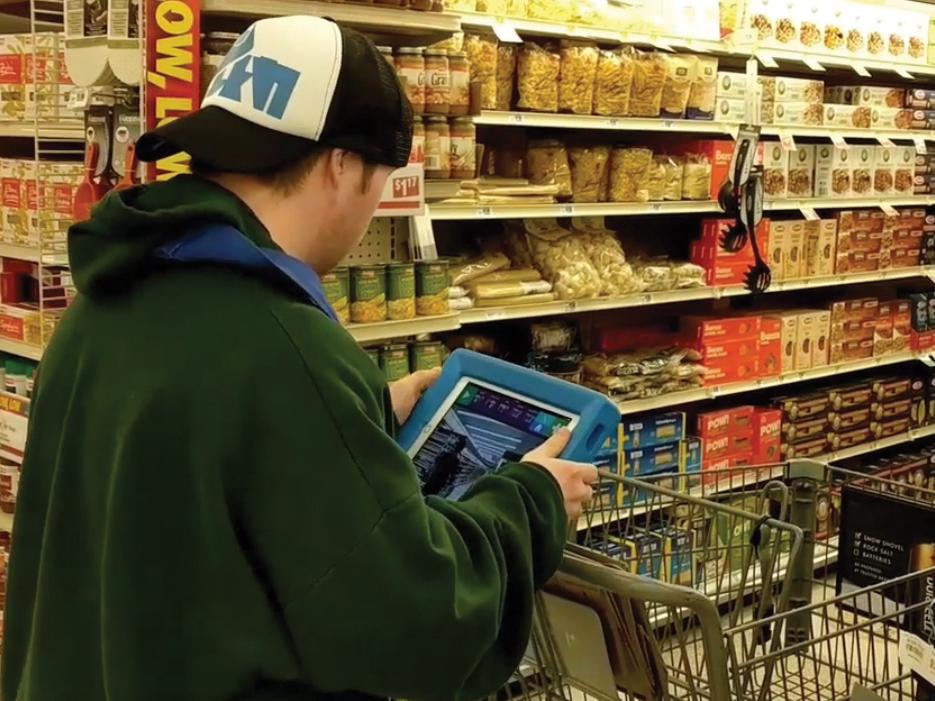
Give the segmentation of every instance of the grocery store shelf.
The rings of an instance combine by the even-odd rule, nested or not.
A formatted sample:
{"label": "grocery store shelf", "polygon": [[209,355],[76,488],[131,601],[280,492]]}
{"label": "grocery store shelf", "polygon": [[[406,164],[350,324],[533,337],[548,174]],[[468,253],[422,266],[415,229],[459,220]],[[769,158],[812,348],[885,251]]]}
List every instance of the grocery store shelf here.
{"label": "grocery store shelf", "polygon": [[832,139],[839,137],[845,139],[888,139],[892,141],[913,141],[917,139],[930,140],[935,140],[935,132],[928,130],[910,130],[894,129],[890,130],[876,129],[863,129],[844,127],[822,126],[809,127],[805,126],[787,126],[765,125],[761,127],[761,135],[778,136],[790,135],[794,137],[811,137]]}
{"label": "grocery store shelf", "polygon": [[900,434],[844,449],[835,452],[818,458],[822,462],[831,463],[856,457],[929,437],[935,436],[935,424],[925,426]]}
{"label": "grocery store shelf", "polygon": [[709,120],[666,119],[614,117],[531,112],[485,111],[473,118],[476,125],[491,126],[509,126],[580,129],[693,133],[733,134],[739,127],[739,123],[716,122]]}
{"label": "grocery store shelf", "polygon": [[[429,217],[434,221],[455,220],[488,219],[558,218],[577,216],[622,216],[665,215],[722,212],[716,201],[665,201],[664,202],[580,204],[576,203],[486,205],[474,203],[466,204],[428,204]],[[786,211],[803,209],[852,208],[869,208],[880,207],[882,203],[893,207],[906,206],[924,207],[935,203],[935,197],[925,196],[849,198],[815,198],[767,201],[763,209],[777,211]]]}
{"label": "grocery store shelf", "polygon": [[727,52],[741,56],[755,56],[765,67],[772,67],[771,62],[803,63],[814,70],[809,64],[817,64],[823,68],[849,69],[855,71],[867,70],[872,73],[894,73],[906,79],[916,76],[935,76],[935,66],[918,63],[894,61],[883,59],[874,59],[854,58],[844,55],[812,51],[792,50],[747,43],[735,44],[731,46],[725,42]]}
{"label": "grocery store shelf", "polygon": [[0,338],[0,352],[6,353],[17,356],[39,361],[42,355],[42,348],[37,346],[4,338]]}
{"label": "grocery store shelf", "polygon": [[34,262],[40,262],[44,265],[53,266],[63,266],[68,265],[68,256],[66,252],[54,253],[47,253],[41,254],[38,247],[18,244],[0,242],[0,257],[5,257]]}
{"label": "grocery store shelf", "polygon": [[904,352],[889,355],[819,367],[746,382],[733,383],[680,392],[675,392],[652,398],[617,402],[622,415],[633,414],[748,392],[829,377],[845,373],[851,373],[920,359],[921,356],[913,352]]}
{"label": "grocery store shelf", "polygon": [[409,320],[389,321],[366,324],[352,324],[345,327],[358,342],[364,343],[381,340],[454,330],[458,329],[460,325],[457,314],[449,314],[444,316],[430,317],[419,317]]}
{"label": "grocery store shelf", "polygon": [[14,515],[10,514],[0,511],[0,531],[8,532],[12,530],[13,523],[14,519]]}
{"label": "grocery store shelf", "polygon": [[677,48],[702,52],[723,53],[730,49],[722,41],[693,39],[679,37],[625,32],[565,22],[552,22],[547,20],[499,18],[477,13],[461,12],[461,23],[464,28],[479,28],[512,30],[521,35],[551,37],[570,37],[590,40],[607,44],[618,44],[622,43],[652,46],[666,50]]}
{"label": "grocery store shelf", "polygon": [[12,122],[6,123],[0,122],[0,137],[25,138],[32,138],[36,136],[45,139],[58,139],[82,141],[85,139],[85,131],[83,126],[80,122],[55,124],[56,123],[43,123],[38,126],[38,135],[36,125],[31,122]]}
{"label": "grocery store shelf", "polygon": [[406,10],[362,4],[323,2],[308,0],[239,0],[235,3],[228,0],[202,0],[202,13],[232,17],[256,18],[273,16],[310,15],[328,17],[335,21],[378,36],[408,37],[415,44],[427,44],[444,39],[460,29],[461,24],[458,15],[447,13]]}
{"label": "grocery store shelf", "polygon": [[670,202],[578,204],[570,203],[542,204],[511,204],[497,205],[467,204],[437,204],[428,206],[429,216],[433,220],[498,219],[567,217],[576,216],[625,216],[667,214],[720,212],[717,202],[711,201],[674,201]]}

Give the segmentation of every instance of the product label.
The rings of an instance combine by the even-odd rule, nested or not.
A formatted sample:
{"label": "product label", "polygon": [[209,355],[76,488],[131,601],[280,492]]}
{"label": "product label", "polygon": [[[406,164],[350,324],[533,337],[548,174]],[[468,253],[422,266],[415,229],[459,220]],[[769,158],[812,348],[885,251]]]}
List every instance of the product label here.
{"label": "product label", "polygon": [[412,265],[406,266],[390,266],[387,270],[387,300],[412,299],[415,295],[415,274]]}
{"label": "product label", "polygon": [[383,268],[354,268],[351,272],[351,296],[353,301],[368,301],[373,300],[381,296],[385,293],[385,278]]}

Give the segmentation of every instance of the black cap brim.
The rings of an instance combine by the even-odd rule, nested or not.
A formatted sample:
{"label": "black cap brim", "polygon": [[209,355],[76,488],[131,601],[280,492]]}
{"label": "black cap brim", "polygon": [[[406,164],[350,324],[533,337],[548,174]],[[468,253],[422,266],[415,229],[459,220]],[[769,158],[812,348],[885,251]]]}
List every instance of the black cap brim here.
{"label": "black cap brim", "polygon": [[213,170],[225,172],[255,173],[275,170],[299,159],[313,151],[319,145],[312,140],[272,130],[248,121],[220,107],[209,106],[164,125],[141,136],[135,149],[140,160],[146,162],[157,161],[182,152],[188,153],[194,161]]}

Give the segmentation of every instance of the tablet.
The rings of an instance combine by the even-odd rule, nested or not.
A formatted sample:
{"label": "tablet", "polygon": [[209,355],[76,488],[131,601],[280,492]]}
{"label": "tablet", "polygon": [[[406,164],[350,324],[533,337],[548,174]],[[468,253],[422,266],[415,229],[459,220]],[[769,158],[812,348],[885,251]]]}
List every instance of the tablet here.
{"label": "tablet", "polygon": [[603,443],[616,429],[620,415],[615,405],[606,397],[590,390],[510,363],[464,350],[456,350],[445,364],[441,377],[419,402],[400,434],[400,443],[414,461],[425,494],[460,499],[475,481],[509,463],[518,461],[563,426],[572,430],[572,438],[562,455],[567,459],[591,462]]}

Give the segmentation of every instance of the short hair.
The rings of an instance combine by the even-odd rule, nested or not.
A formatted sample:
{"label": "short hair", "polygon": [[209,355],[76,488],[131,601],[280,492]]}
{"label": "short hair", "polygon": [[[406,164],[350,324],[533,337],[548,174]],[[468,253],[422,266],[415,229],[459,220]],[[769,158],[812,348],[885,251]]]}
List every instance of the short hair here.
{"label": "short hair", "polygon": [[[331,147],[317,147],[301,157],[273,170],[244,174],[253,178],[260,184],[272,189],[283,196],[288,197],[296,191],[325,155],[331,151]],[[224,173],[202,162],[193,159],[190,165],[191,172],[198,177],[210,178]],[[374,174],[377,166],[365,161],[361,190],[366,193]]]}

